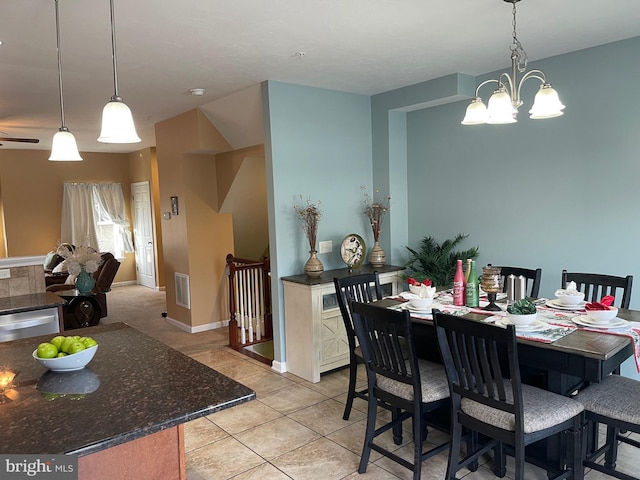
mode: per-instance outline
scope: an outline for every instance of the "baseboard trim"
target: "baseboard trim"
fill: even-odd
[[[219,322],[213,322],[208,324],[192,327],[169,317],[166,317],[166,320],[172,325],[186,332],[191,333],[198,333],[225,327],[228,326],[229,321],[227,320]]]
[[[286,362],[281,362],[274,360],[272,362],[271,369],[278,373],[286,373],[287,371],[286,366]]]

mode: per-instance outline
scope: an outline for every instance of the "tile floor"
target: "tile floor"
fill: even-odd
[[[128,322],[135,327],[249,387],[256,391],[256,400],[189,422],[185,426],[187,480],[246,480],[250,479],[271,480],[291,479],[298,480],[364,479],[381,480],[411,479],[410,471],[372,451],[366,474],[357,474],[365,426],[366,402],[356,399],[349,422],[342,419],[348,381],[348,371],[342,370],[323,376],[319,383],[313,384],[293,375],[275,373],[266,365],[227,348],[226,329],[187,335],[157,316]],[[444,479],[447,453],[443,453],[423,463],[422,479]],[[630,447],[622,445],[617,464],[631,472],[638,472],[640,464]],[[482,464],[477,472],[461,471],[457,477],[467,480],[495,479],[489,464]],[[526,479],[546,479],[546,472],[527,464]],[[410,435],[404,435],[405,443],[397,448],[401,456],[411,459]],[[611,478],[590,470],[586,475],[586,480]],[[513,459],[509,458],[507,478],[513,478]],[[366,381],[363,369],[359,376],[359,384]],[[436,432],[433,442],[443,438]],[[390,437],[385,439],[389,446],[393,445]]]

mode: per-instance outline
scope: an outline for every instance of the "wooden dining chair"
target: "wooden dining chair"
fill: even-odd
[[[423,444],[428,437],[427,426],[439,428],[448,432],[449,425],[437,425],[437,411],[446,411],[449,404],[449,390],[444,370],[441,364],[419,359],[414,344],[412,322],[408,310],[398,311],[358,302],[353,302],[352,309],[354,324],[364,357],[368,380],[368,407],[366,433],[358,473],[365,473],[372,449],[413,471],[413,480],[420,480],[422,462],[434,456],[448,448],[448,441],[423,452]],[[413,463],[407,460],[375,441],[381,434],[393,429],[395,443],[401,443],[402,422],[411,418],[413,426]],[[391,410],[391,420],[376,429],[378,406]]]
[[[542,268],[533,269],[517,267],[503,266],[496,266],[501,269],[501,273],[503,288],[503,292],[506,292],[507,286],[507,279],[510,275],[514,275],[517,279],[520,275],[524,277],[526,282],[526,296],[536,298],[539,296],[539,291],[541,282]],[[493,266],[490,263],[489,266]]]
[[[621,435],[620,431],[640,433],[640,384],[638,380],[614,374],[608,376],[601,382],[592,384],[578,393],[575,400],[583,404],[587,421],[592,429],[598,428],[598,424],[602,423],[608,428],[604,445],[587,452],[584,466],[623,480],[639,480],[639,478],[618,470],[616,465],[619,441],[640,449],[640,442],[626,435]],[[602,464],[597,462],[604,454],[604,460]],[[637,470],[632,473],[637,474]]]
[[[515,459],[515,480],[524,480],[525,446],[558,433],[567,433],[568,452],[563,455],[567,468],[562,470],[559,465],[545,465],[548,478],[583,479],[581,436],[583,405],[569,398],[521,383],[515,329],[511,324],[505,328],[447,314],[434,310],[433,315],[438,343],[442,355],[450,390],[452,414],[452,430],[446,480],[454,480],[459,470],[473,462],[490,450],[494,449],[494,473],[502,478],[506,473],[505,444],[513,448]],[[461,460],[461,444],[463,428],[471,430],[472,445]],[[483,443],[478,443],[479,434],[489,439]]]
[[[350,361],[349,368],[349,385],[343,419],[348,421],[355,397],[368,400],[367,389],[356,390],[357,374],[358,365],[364,363],[362,352],[356,341],[356,335],[351,316],[350,306],[353,301],[368,303],[372,301],[382,299],[382,291],[378,274],[374,272],[369,274],[361,274],[340,278],[334,278],[335,289],[338,303],[345,328],[348,344]]]
[[[561,287],[564,289],[568,283],[572,281],[576,283],[578,290],[585,293],[585,301],[590,302],[599,301],[603,296],[610,295],[615,298],[615,304],[622,308],[629,309],[632,290],[633,275],[628,275],[625,277],[600,274],[568,272],[562,269]]]

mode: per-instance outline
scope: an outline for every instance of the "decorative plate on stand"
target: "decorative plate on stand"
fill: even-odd
[[[366,244],[361,236],[352,233],[346,236],[342,241],[340,250],[342,259],[347,266],[351,269],[355,268],[359,268],[362,264],[366,256]]]

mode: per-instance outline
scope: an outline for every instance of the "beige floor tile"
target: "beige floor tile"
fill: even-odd
[[[261,465],[234,477],[233,480],[285,480],[292,479],[269,463],[266,462]]]
[[[229,434],[220,428],[205,417],[202,417],[184,424],[184,429],[185,451],[189,452],[210,443],[221,440],[229,436]]]
[[[342,480],[358,480],[362,479],[371,480],[398,480],[398,477],[387,471],[373,464],[369,464],[367,467],[366,472],[360,475],[357,471],[347,476]]]
[[[255,391],[258,398],[275,392],[284,388],[296,385],[296,383],[282,375],[268,370],[265,370],[261,372],[244,378],[243,379],[242,383]]]
[[[274,459],[271,463],[291,477],[297,480],[333,480],[341,479],[350,474],[357,471],[359,457],[348,450],[325,438],[321,438],[315,441]]]
[[[302,409],[290,414],[289,417],[297,421],[311,429],[325,436],[361,419],[365,418],[365,414],[357,410],[352,410],[349,420],[345,421],[342,417],[344,409],[344,405],[336,400],[329,399],[306,408]]]
[[[335,397],[343,394],[348,390],[349,378],[349,373],[348,369],[345,369],[326,375],[321,376],[320,382],[316,383],[306,382],[305,386],[329,397]],[[358,390],[366,387],[366,380],[364,383],[356,384]]]
[[[251,401],[228,409],[217,412],[206,417],[208,419],[225,431],[233,435],[246,430],[270,421],[282,416],[281,413],[258,401]]]
[[[215,367],[216,370],[224,375],[240,382],[245,378],[262,372],[269,367],[261,364],[255,364],[245,360],[240,359],[233,363],[229,363],[221,365]]]
[[[321,402],[327,399],[327,397],[304,386],[296,383],[296,385],[282,389],[272,394],[262,397],[260,401],[286,415]]]
[[[228,364],[236,364],[240,359],[230,351],[226,349],[210,349],[206,351],[191,356],[192,358],[215,369],[220,366]]]
[[[251,469],[263,463],[264,459],[259,456],[232,437],[227,438],[192,451],[186,454],[186,462],[187,480],[224,480]]]
[[[425,480],[440,480],[445,478],[447,466],[448,454],[448,450],[422,462],[421,468],[421,478]],[[375,461],[374,464],[392,473],[402,479],[410,480],[414,477],[412,471],[386,457],[382,457]],[[394,453],[407,460],[413,463],[413,452],[414,444],[411,442],[394,451]],[[423,452],[433,447],[433,445],[428,443],[424,444]]]
[[[319,434],[296,422],[287,417],[281,417],[279,418],[247,430],[235,435],[236,439],[264,458],[270,460],[311,442],[319,438]]]

